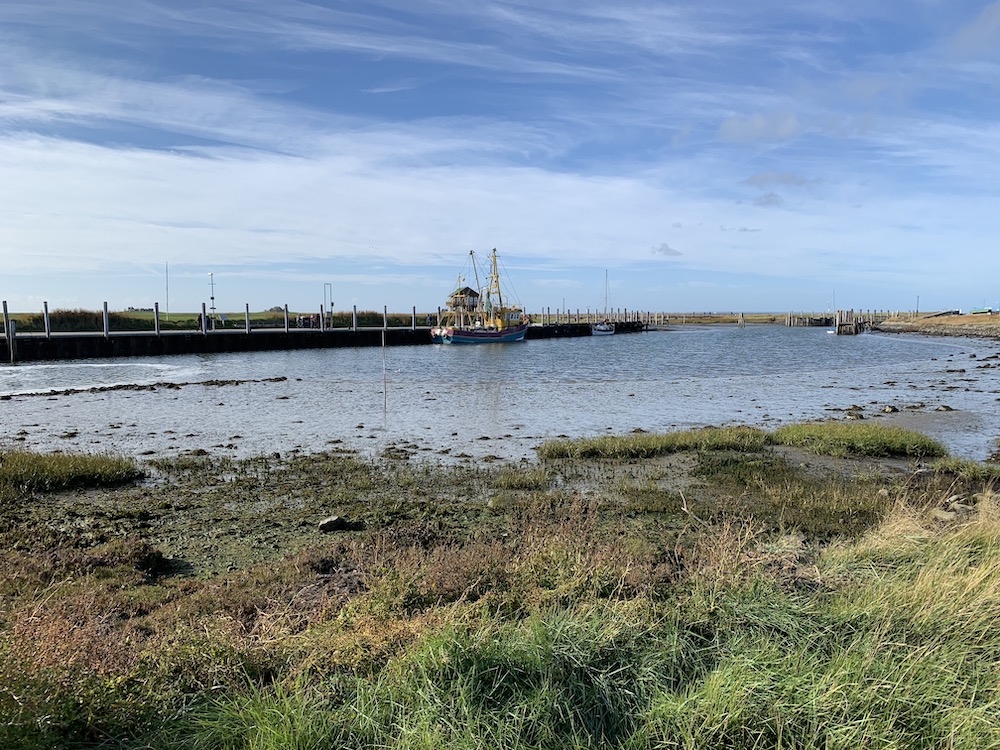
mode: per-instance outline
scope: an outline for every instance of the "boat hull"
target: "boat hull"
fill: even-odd
[[[500,330],[476,329],[465,329],[454,327],[436,327],[431,329],[432,343],[464,344],[507,343],[523,340],[528,327],[527,323],[509,328]]]

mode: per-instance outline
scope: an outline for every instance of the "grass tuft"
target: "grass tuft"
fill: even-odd
[[[769,444],[771,438],[759,429],[743,426],[731,427],[714,427],[671,433],[642,433],[623,436],[606,436],[588,439],[547,441],[538,448],[538,456],[544,460],[562,458],[606,458],[624,460],[647,458],[684,451],[726,450],[759,451]]]
[[[919,433],[892,426],[869,424],[830,422],[790,425],[779,428],[774,434],[774,440],[781,445],[803,448],[815,454],[839,457],[853,456],[884,457],[928,458],[945,456],[947,452],[943,445]]]
[[[107,455],[85,454],[44,454],[22,451],[0,452],[0,500],[10,500],[20,498],[36,492],[49,492],[82,488],[112,487],[130,483],[144,476],[144,472],[132,459]]]

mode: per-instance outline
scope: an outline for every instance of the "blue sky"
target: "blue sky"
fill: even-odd
[[[194,310],[209,299],[211,277],[219,309],[319,309],[330,289],[336,309],[431,310],[444,302],[471,250],[499,249],[513,295],[527,308],[602,308],[607,270],[612,307],[664,311],[773,311],[848,308],[963,309],[1000,302],[1000,3],[963,0],[696,2],[369,0],[355,3],[289,0],[1,0],[0,19],[0,294],[13,310],[134,306]]]

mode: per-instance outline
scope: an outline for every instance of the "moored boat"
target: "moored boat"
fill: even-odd
[[[485,287],[477,288],[465,286],[461,275],[456,290],[449,296],[447,309],[442,312],[437,325],[430,330],[433,343],[475,344],[480,343],[508,343],[522,340],[528,328],[529,322],[521,307],[505,305],[501,287],[496,248],[490,253],[490,269]],[[474,252],[470,251],[470,260],[476,280],[476,286],[480,287]]]
[[[592,336],[613,335],[616,331],[615,324],[609,320],[607,316],[608,298],[608,275],[606,269],[605,274],[605,288],[604,311],[605,318],[600,323],[592,324],[591,329]]]

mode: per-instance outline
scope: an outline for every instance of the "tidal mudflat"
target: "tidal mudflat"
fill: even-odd
[[[448,466],[400,456],[367,457],[346,450],[236,460],[206,455],[137,461],[136,472],[66,456],[50,464],[7,452],[1,465],[0,742],[7,747],[256,747],[505,747],[828,746],[989,747],[1000,743],[1000,644],[994,625],[1000,610],[996,466],[946,457],[943,445],[917,434],[862,421],[763,430],[745,427],[551,441],[540,447],[537,462]]]

